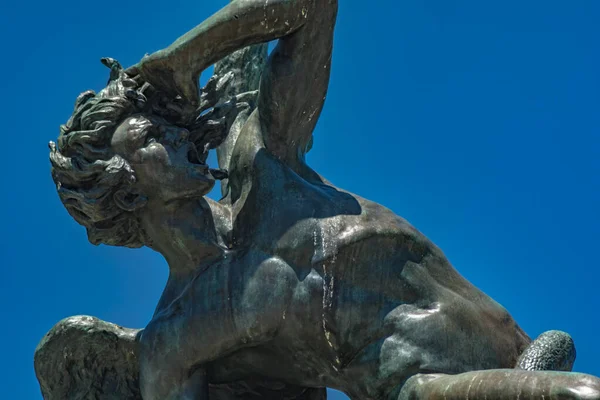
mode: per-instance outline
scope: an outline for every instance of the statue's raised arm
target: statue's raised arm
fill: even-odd
[[[266,148],[282,160],[292,164],[307,151],[314,128],[324,103],[329,80],[334,27],[337,10],[337,0],[239,0],[233,2],[180,38],[167,48],[144,58],[138,66],[143,77],[157,88],[171,95],[180,95],[194,105],[199,103],[198,83],[199,74],[209,66],[236,50],[254,44],[279,39],[279,43],[271,55],[261,81],[258,104],[260,119],[260,128]]]

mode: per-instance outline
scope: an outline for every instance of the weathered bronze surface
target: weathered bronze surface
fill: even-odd
[[[170,266],[169,280],[150,324],[142,331],[127,330],[90,317],[72,317],[57,324],[39,344],[34,361],[45,399],[325,399],[325,386],[339,389],[353,399],[481,399],[545,398],[600,399],[600,380],[588,375],[540,370],[570,371],[576,353],[569,335],[553,331],[532,342],[505,309],[460,276],[441,251],[406,221],[384,207],[333,186],[304,163],[328,88],[337,0],[237,0],[164,49],[141,60],[139,64],[124,70],[115,59],[102,59],[111,70],[108,85],[101,93],[85,92],[77,99],[73,116],[62,128],[57,144],[51,143],[52,174],[60,197],[72,217],[86,227],[91,243],[133,247],[147,246],[162,254]],[[198,91],[198,74],[219,60],[213,79]],[[205,197],[217,180],[221,181],[223,198],[217,202]],[[220,168],[212,169],[205,164],[209,149],[217,149]],[[265,42],[280,39],[267,60]]]

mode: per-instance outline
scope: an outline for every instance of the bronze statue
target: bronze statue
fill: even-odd
[[[538,369],[571,370],[575,350],[568,335],[552,331],[533,343],[505,309],[468,282],[451,266],[441,251],[410,224],[386,208],[333,186],[304,162],[312,143],[312,133],[326,98],[338,0],[236,0],[162,51],[125,70],[113,59],[102,60],[111,70],[108,86],[100,93],[86,92],[78,97],[72,118],[62,127],[58,145],[51,144],[52,173],[65,208],[86,229],[91,243],[133,247],[147,246],[163,254],[170,267],[170,276],[151,323],[142,331],[131,331],[87,317],[74,317],[61,322],[44,338],[36,353],[36,368],[45,398],[141,398],[147,400],[261,398],[324,399],[326,386],[340,390],[353,399],[482,399],[545,398],[600,399],[600,379],[587,375]],[[225,58],[206,88],[199,92],[197,80],[203,69]],[[218,203],[205,197],[217,180],[222,180],[223,197]],[[55,376],[78,359],[87,359],[78,367],[80,376]],[[215,147],[219,154],[219,169],[206,166],[207,152]],[[265,46],[249,47],[277,39],[279,43],[266,62]]]

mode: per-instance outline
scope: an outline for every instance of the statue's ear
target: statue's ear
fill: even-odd
[[[147,197],[133,188],[127,188],[123,189],[120,189],[115,193],[113,197],[118,207],[126,211],[131,212],[136,210],[144,206],[147,202]]]

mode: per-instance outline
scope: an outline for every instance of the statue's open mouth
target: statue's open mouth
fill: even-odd
[[[203,174],[210,176],[211,179],[222,180],[228,178],[228,174],[227,170],[219,169],[210,169],[206,161],[208,154],[208,149],[204,149],[202,153],[199,152],[196,144],[190,141],[188,150],[187,155],[188,162],[193,165],[200,169]]]

